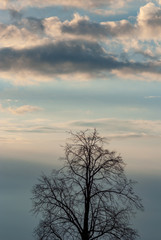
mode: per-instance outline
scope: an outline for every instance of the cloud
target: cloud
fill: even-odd
[[[51,134],[59,132],[60,133],[64,132],[68,129],[64,126],[64,127],[58,123],[52,123],[54,122],[47,119],[42,119],[22,120],[20,118],[18,122],[13,119],[6,119],[5,117],[5,120],[1,120],[0,123],[0,130],[2,134],[1,135],[0,141],[9,142],[19,141],[23,140],[24,143],[28,143],[33,141],[35,134]],[[28,134],[31,133],[30,138],[26,133]],[[49,139],[49,135],[48,135],[48,139]],[[39,140],[41,139],[39,138],[38,138]]]
[[[128,33],[128,36],[134,32],[134,28],[132,24],[128,23],[130,22],[126,20],[123,20],[115,22],[103,22],[99,23],[95,22],[91,22],[89,18],[86,16],[82,17],[78,14],[74,14],[74,16],[73,20],[69,21],[66,21],[61,25],[61,29],[63,33],[65,33],[82,36],[82,38],[85,36],[91,36],[92,38],[95,37],[96,39],[101,37],[101,36],[105,38],[106,37],[112,37],[123,36],[125,37]]]
[[[152,46],[144,40],[160,39],[160,22],[161,8],[157,7],[151,2],[140,8],[136,23],[132,23],[124,19],[119,21],[97,22],[91,21],[89,17],[85,16],[81,16],[76,12],[72,20],[61,21],[58,17],[55,16],[43,19],[29,18],[23,18],[21,14],[16,10],[10,10],[10,13],[15,20],[12,24],[0,24],[0,36],[1,40],[0,59],[0,77],[18,84],[32,84],[36,82],[53,80],[58,79],[74,79],[85,80],[99,78],[107,78],[114,76],[122,78],[129,78],[141,80],[153,80],[160,81],[161,65],[159,51],[159,45]],[[138,54],[142,56],[138,62]],[[146,34],[151,30],[151,34]]]
[[[121,39],[123,44],[124,39],[131,41],[131,39],[135,39],[143,41],[146,40],[156,40],[161,39],[160,27],[161,25],[161,8],[154,5],[156,4],[150,2],[140,8],[137,18],[135,23],[130,23],[130,21],[123,19],[118,21],[96,22],[92,21],[86,16],[81,16],[77,13],[75,13],[73,18],[71,21],[67,20],[62,23],[58,18],[54,17],[49,18],[44,20],[44,24],[46,29],[46,33],[50,36],[54,37],[59,37],[63,36],[63,38],[77,38],[88,39],[96,41],[106,41],[110,38],[117,39]]]
[[[25,47],[31,45],[31,46],[42,43],[48,40],[48,41],[71,39],[79,38],[101,41],[105,41],[109,38],[122,39],[130,40],[132,38],[144,41],[145,40],[156,40],[161,38],[160,28],[161,24],[161,8],[150,2],[145,5],[141,7],[137,17],[137,21],[134,23],[130,23],[130,21],[123,19],[118,21],[96,22],[92,21],[86,16],[81,16],[77,13],[75,13],[73,18],[71,21],[67,20],[63,22],[58,17],[54,16],[48,18],[42,19],[37,19],[32,17],[28,18],[23,18],[21,13],[17,10],[13,9],[10,9],[10,14],[14,21],[12,25],[0,24],[0,35],[3,46],[10,47],[18,46]],[[92,6],[102,5],[106,4],[106,1],[90,1],[84,1],[84,3],[89,4]],[[18,3],[21,5],[23,1]],[[111,3],[114,1],[110,1],[107,3]],[[16,36],[17,38],[17,45],[16,42]],[[106,11],[105,9],[100,11]],[[41,2],[35,1],[36,3]],[[13,1],[9,1],[10,3]],[[74,1],[75,3],[78,1]]]
[[[150,99],[157,99],[161,98],[161,96],[147,96],[143,98]]]
[[[50,139],[49,133],[52,136],[53,133],[64,133],[68,130],[76,131],[87,128],[90,129],[97,128],[99,132],[109,139],[117,138],[118,139],[123,138],[121,139],[130,138],[161,138],[161,121],[143,120],[124,119],[108,118],[103,119],[83,120],[77,121],[61,122],[57,122],[53,123],[53,122],[47,119],[42,119],[44,120],[38,119],[28,120],[16,122],[14,120],[10,119],[4,121],[0,120],[0,125],[1,137],[0,141],[8,142],[17,141],[21,141],[23,138],[23,142],[26,143],[32,142],[38,134],[45,134],[47,137],[47,139]],[[27,134],[32,134],[31,137]]]
[[[4,108],[0,103],[0,111],[4,112],[8,112],[12,114],[20,115],[28,113],[36,112],[42,110],[40,107],[28,105],[24,105],[19,107],[12,107]]]
[[[85,9],[101,8],[109,6],[122,7],[126,4],[132,1],[132,0],[91,0],[85,1],[87,0],[74,0],[76,1],[70,0],[58,0],[52,1],[54,0],[48,0],[44,1],[38,0],[1,0],[0,3],[0,9],[11,9],[9,8],[17,9],[21,9],[27,7],[38,7],[40,8],[52,6],[59,6],[70,7],[83,8]]]
[[[51,44],[39,46],[31,48],[18,50],[11,48],[4,48],[0,50],[0,75],[3,79],[8,76],[9,79],[11,73],[12,81],[14,80],[13,73],[16,78],[20,73],[20,79],[22,75],[24,80],[26,75],[27,80],[33,79],[37,75],[36,81],[46,80],[46,77],[52,79],[56,78],[60,78],[66,76],[70,77],[71,74],[87,74],[93,78],[100,77],[108,77],[108,74],[118,74],[121,72],[126,75],[130,74],[132,75],[146,73],[158,74],[160,77],[161,71],[161,64],[158,62],[147,62],[145,63],[129,61],[121,61],[114,56],[103,49],[98,43],[86,41],[64,41]]]
[[[105,133],[103,134],[106,134],[108,138],[128,138],[149,137],[161,137],[161,121],[140,120],[126,119],[122,119],[109,118],[105,119],[87,120],[81,121],[77,121],[69,122],[69,127],[80,128],[95,128],[99,129]]]
[[[64,36],[62,36],[61,29],[61,27],[62,23],[58,17],[54,16],[52,17],[46,18],[42,20],[42,23],[44,27],[44,31],[47,36],[55,40],[59,39],[60,40],[61,38],[61,41],[63,37],[64,39]]]
[[[59,148],[62,141],[65,137],[65,135],[59,142],[59,136],[64,133],[66,129],[58,127],[56,124],[53,124],[53,121],[49,121],[48,119],[35,119],[27,120],[23,118],[18,118],[13,116],[12,118],[4,118],[4,120],[1,116],[0,123],[0,130],[1,134],[0,138],[1,148],[1,154],[2,152],[3,150],[4,155],[0,154],[3,160],[8,154],[12,160],[15,153],[16,158],[16,160],[18,156],[17,154],[23,150],[21,149],[25,149],[28,150],[30,154],[24,155],[29,157],[26,158],[29,160],[30,156],[31,158],[35,155],[30,153],[34,150],[37,155],[40,151],[41,152],[40,156],[46,153],[46,155],[49,148],[50,150],[50,145],[55,141],[55,146]],[[42,141],[41,137],[43,137],[43,145],[41,149],[39,145],[42,145]],[[55,135],[53,134],[57,134],[56,141],[55,139]],[[11,148],[11,152],[7,150]],[[14,154],[11,154],[12,151],[14,151]],[[55,154],[57,151],[57,149],[55,149]],[[21,155],[20,160],[22,160],[22,156]],[[52,151],[53,153],[53,147],[52,149],[51,153]],[[5,147],[5,151],[3,147]]]
[[[137,18],[138,26],[140,29],[141,38],[146,39],[156,39],[156,40],[161,38],[161,8],[156,6],[155,5],[155,4],[151,2],[140,8],[140,11]]]
[[[24,105],[16,108],[13,108],[9,107],[8,110],[10,112],[13,114],[22,114],[36,112],[42,110],[40,107],[28,105]]]
[[[140,48],[136,48],[135,50],[135,54],[139,54],[145,58],[145,59],[149,59],[148,58],[152,60],[157,60],[158,58],[158,56],[157,55],[153,53],[154,52],[149,49],[147,49],[143,50],[140,46]]]
[[[161,8],[156,6],[151,2],[141,7],[137,17],[137,22],[132,24],[127,20],[124,19],[119,21],[100,22],[100,23],[90,21],[89,17],[82,17],[78,14],[74,14],[74,18],[70,21],[66,21],[61,24],[61,29],[63,33],[66,33],[76,35],[83,37],[95,37],[95,39],[102,37],[107,38],[111,37],[114,38],[129,39],[134,38],[140,40],[148,40],[161,39]]]
[[[0,70],[9,70],[28,69],[48,74],[59,73],[65,73],[80,70],[84,71],[85,70],[89,70],[93,65],[99,69],[100,67],[105,68],[106,65],[109,64],[109,69],[112,65],[112,61],[113,62],[117,61],[111,56],[106,55],[102,48],[96,43],[84,42],[73,41],[69,42],[58,42],[54,44],[44,45],[33,48],[17,50],[10,48],[5,48],[0,50],[0,55],[2,59],[0,63]],[[106,63],[103,61],[106,60]],[[64,65],[64,68],[61,66]]]
[[[16,49],[20,49],[30,47],[39,45],[43,44],[48,41],[47,40],[41,33],[41,37],[40,35],[41,25],[41,21],[40,21],[33,19],[22,19],[18,26],[14,24],[8,25],[1,23],[0,24],[0,33],[1,43],[1,47],[12,47]]]
[[[29,17],[27,18],[23,18],[19,24],[23,25],[22,26],[22,27],[26,27],[30,32],[37,32],[35,33],[40,34],[42,33],[43,35],[44,30],[43,21],[40,19],[38,19],[33,17]],[[41,37],[42,37],[42,35],[38,36]]]
[[[111,16],[124,14],[126,11],[126,10],[119,8],[114,8],[108,9],[110,8],[106,9],[96,8],[92,10],[92,12],[98,15],[105,16]]]

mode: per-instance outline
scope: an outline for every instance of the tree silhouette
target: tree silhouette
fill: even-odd
[[[133,229],[130,223],[130,217],[134,215],[137,210],[143,210],[140,198],[133,191],[133,182],[127,178],[124,172],[124,163],[121,157],[114,152],[104,149],[104,138],[100,137],[96,130],[91,132],[87,130],[76,133],[72,133],[71,143],[66,144],[65,151],[65,166],[59,170],[54,170],[50,176],[43,175],[39,180],[39,183],[33,187],[33,210],[34,214],[41,214],[42,219],[35,231],[35,236],[40,240],[91,240],[98,239],[115,240],[119,239],[126,240],[133,240],[138,236],[137,231]]]

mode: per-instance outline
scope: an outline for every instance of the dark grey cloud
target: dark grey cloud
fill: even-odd
[[[93,22],[88,19],[86,19],[82,17],[81,17],[76,21],[73,22],[75,23],[69,22],[64,22],[61,27],[61,31],[64,33],[67,33],[75,35],[82,35],[84,38],[84,35],[91,36],[96,38],[101,37],[117,37],[122,36],[126,37],[127,34],[128,36],[134,32],[135,28],[130,22],[126,21],[115,22],[115,24],[109,22],[101,24],[102,23]]]
[[[60,42],[53,44],[46,45],[28,49],[17,50],[10,48],[5,48],[0,50],[0,70],[14,70],[29,69],[35,71],[41,72],[45,74],[64,73],[68,73],[77,71],[86,72],[92,70],[94,71],[104,69],[111,69],[121,67],[121,63],[117,61],[114,57],[105,53],[101,47],[97,43],[87,42],[82,42],[73,41],[69,42]],[[61,67],[64,65],[64,68]]]
[[[4,48],[0,50],[0,71],[9,71],[20,72],[26,70],[32,72],[50,76],[58,74],[81,73],[87,73],[95,75],[101,72],[109,72],[113,70],[124,70],[128,72],[137,73],[147,72],[156,73],[161,73],[160,65],[151,62],[147,63],[126,61],[120,61],[115,57],[105,51],[98,43],[86,41],[68,41],[64,42],[58,42],[51,44],[25,49],[18,50],[10,48]]]
[[[76,23],[71,25],[66,23],[62,24],[61,29],[61,30],[63,33],[67,33],[79,35],[89,35],[94,36],[96,37],[100,35],[105,36],[108,34],[108,32],[106,28],[102,25],[102,27],[99,23],[95,22],[90,22],[89,20],[81,19]],[[110,35],[110,30],[109,32]]]

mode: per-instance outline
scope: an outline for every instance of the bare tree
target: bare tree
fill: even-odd
[[[35,231],[36,239],[43,240],[91,240],[98,239],[115,240],[119,239],[126,240],[133,240],[138,236],[137,231],[133,229],[130,223],[130,217],[134,215],[136,211],[143,209],[140,199],[133,191],[133,182],[126,177],[124,171],[124,163],[121,157],[114,152],[111,152],[103,147],[104,143],[104,138],[100,137],[96,129],[92,132],[86,130],[75,134],[71,132],[72,138],[72,142],[67,144],[65,148],[65,167],[57,171],[53,171],[50,177],[44,175],[39,179],[39,183],[33,187],[33,210],[35,214],[41,214],[42,219]]]

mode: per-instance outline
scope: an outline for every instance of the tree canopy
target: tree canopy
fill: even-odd
[[[38,240],[90,240],[99,239],[114,240],[118,239],[125,240],[134,240],[138,235],[137,231],[133,228],[130,222],[131,217],[139,210],[143,209],[140,198],[134,193],[133,186],[134,182],[127,179],[124,170],[125,165],[121,156],[112,151],[104,148],[105,139],[101,137],[95,129],[93,132],[87,130],[75,133],[71,133],[71,142],[67,143],[65,147],[65,162],[64,167],[58,170],[53,170],[51,176],[42,175],[38,183],[33,188],[33,212],[36,214],[41,214],[41,219],[39,224],[35,231],[35,235]]]

